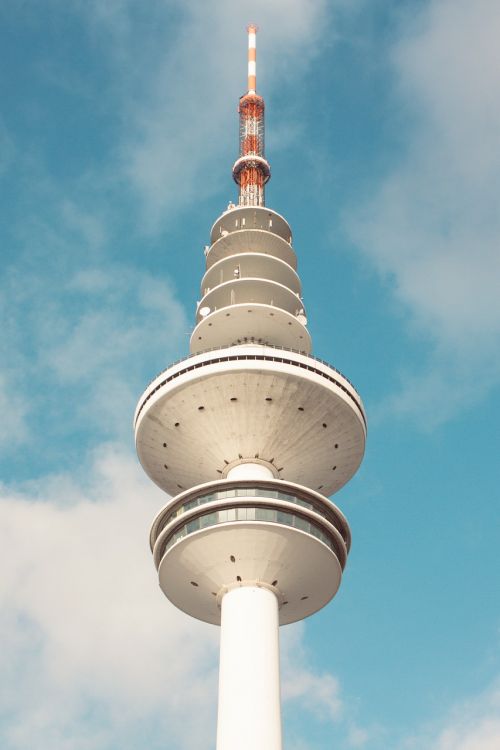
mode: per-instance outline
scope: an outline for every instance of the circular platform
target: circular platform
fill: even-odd
[[[238,516],[237,509],[249,505],[283,511],[299,518],[298,527],[304,529],[302,522],[304,518],[314,524],[322,524],[324,519],[329,525],[326,532],[331,535],[331,527],[336,530],[334,534],[336,540],[334,546],[337,550],[337,555],[343,569],[351,543],[351,535],[347,520],[340,510],[333,502],[317,492],[296,484],[268,477],[259,479],[250,475],[254,469],[248,471],[246,462],[239,463],[241,470],[241,478],[220,480],[199,485],[178,494],[161,509],[153,521],[150,533],[150,547],[155,556],[155,563],[158,568],[166,544],[157,545],[160,535],[170,546],[174,536],[181,537],[180,528],[191,521],[193,517],[201,518],[208,512],[217,511],[222,508],[234,511],[233,518],[228,517],[222,520],[244,520]],[[254,518],[251,520],[277,520],[278,517],[271,519],[265,514],[265,518]]]
[[[274,280],[248,277],[228,280],[209,290],[203,297],[198,308],[196,318],[197,322],[203,319],[211,318],[216,311],[224,310],[226,318],[231,317],[231,312],[237,309],[238,305],[246,305],[248,308],[246,312],[255,312],[251,308],[255,305],[264,305],[270,309],[266,311],[266,327],[271,333],[273,329],[273,319],[269,314],[275,312],[274,308],[285,311],[294,316],[301,314],[304,315],[304,306],[300,297],[288,287]],[[247,326],[254,321],[247,316],[242,316]],[[259,312],[258,306],[255,311]]]
[[[208,253],[206,261],[207,269],[226,258],[248,253],[255,253],[276,258],[286,263],[295,270],[297,266],[297,260],[294,250],[287,240],[266,230],[252,229],[243,229],[219,237],[213,244]]]
[[[301,295],[301,284],[297,273],[289,264],[282,260],[269,254],[254,252],[245,252],[220,259],[207,270],[201,282],[201,294],[203,298],[207,293],[224,282],[247,278],[260,279],[266,279],[284,285],[297,295]]]
[[[317,490],[328,496],[340,489],[355,473],[363,457],[366,433],[364,410],[357,392],[345,378],[332,368],[306,355],[262,346],[236,346],[196,355],[176,364],[157,377],[141,397],[136,412],[136,442],[139,458],[146,472],[156,484],[173,496],[195,485],[221,478],[226,466],[237,459],[260,458],[274,465],[280,478]]]
[[[230,346],[250,342],[281,346],[309,353],[312,345],[310,334],[297,316],[279,307],[253,302],[238,304],[230,304],[211,313],[197,324],[190,338],[190,349],[192,353],[202,352],[218,347]],[[285,289],[288,293],[289,300],[300,309],[301,303],[292,293]]]
[[[211,243],[215,243],[220,237],[242,229],[259,230],[264,230],[279,236],[290,243],[292,239],[292,233],[289,225],[285,218],[268,207],[262,206],[236,206],[225,212],[215,221],[210,233]]]
[[[281,625],[291,623],[313,614],[327,604],[337,592],[341,579],[341,566],[335,554],[326,544],[305,532],[275,523],[236,522],[197,531],[179,541],[163,556],[159,568],[160,588],[175,606],[194,617],[213,624],[220,624],[220,611],[218,601],[226,588],[247,584],[271,586],[276,592],[280,603],[279,620]]]

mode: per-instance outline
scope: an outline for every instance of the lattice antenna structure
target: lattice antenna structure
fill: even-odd
[[[270,167],[265,157],[265,130],[264,115],[265,107],[264,100],[256,91],[256,41],[257,27],[253,25],[248,25],[248,91],[239,99],[240,151],[239,156],[233,167],[233,178],[239,187],[239,206],[265,206],[265,184],[270,180]]]

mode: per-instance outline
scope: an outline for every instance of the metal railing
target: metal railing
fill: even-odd
[[[215,357],[211,360],[202,360],[171,374],[158,383],[149,391],[136,410],[134,425],[136,425],[143,408],[152,396],[168,382],[190,371],[212,364],[217,364],[221,362],[238,361],[274,361],[304,368],[332,382],[350,398],[358,409],[366,431],[367,425],[366,419],[359,395],[353,385],[337,370],[327,363],[298,350],[293,350],[282,347],[271,346],[270,348],[280,350],[284,352],[295,352],[307,359],[320,362],[338,374],[351,385],[353,393],[334,377],[309,364],[299,362],[276,355],[275,357],[264,354],[254,354],[244,353]],[[146,388],[145,393],[159,378],[178,364],[211,351],[216,352],[222,352],[239,347],[233,345],[228,347],[210,349],[203,352],[189,355],[171,365],[154,378]],[[242,344],[241,346],[251,346],[251,344]],[[268,348],[267,344],[262,347]]]
[[[146,386],[145,391],[159,377],[165,372],[173,367],[194,357],[200,356],[207,353],[231,349],[237,346],[253,346],[252,342],[221,347],[213,347],[188,355],[173,362],[157,374]],[[353,389],[357,392],[356,387],[342,372],[326,361],[318,357],[308,354],[304,351],[277,345],[268,344],[256,345],[272,349],[299,354],[322,364],[334,371],[350,384]]]

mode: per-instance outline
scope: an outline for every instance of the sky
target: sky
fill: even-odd
[[[366,457],[356,477],[333,498],[350,521],[354,541],[340,592],[329,606],[304,622],[281,629],[284,738],[286,750],[495,750],[500,746],[499,476],[500,352],[500,7],[497,0],[160,0],[4,0],[0,5],[1,91],[0,128],[0,308],[0,470],[0,746],[5,750],[196,750],[215,747],[218,629],[177,612],[160,593],[148,545],[149,524],[167,498],[144,475],[135,456],[132,427],[134,405],[148,382],[171,362],[187,354],[209,229],[236,194],[230,170],[238,149],[237,100],[246,88],[246,24],[258,23],[258,88],[266,100],[266,146],[273,173],[266,202],[292,224],[314,354],[340,369],[355,384],[365,403],[369,427]]]

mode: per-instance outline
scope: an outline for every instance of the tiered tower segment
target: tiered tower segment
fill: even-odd
[[[217,750],[279,750],[281,745],[278,626],[305,618],[325,605],[337,592],[350,547],[350,531],[344,515],[327,497],[340,489],[357,471],[365,449],[366,423],[362,401],[351,383],[333,367],[312,355],[290,226],[282,216],[264,206],[264,186],[271,172],[264,156],[264,100],[256,93],[254,25],[249,31],[249,90],[240,100],[240,156],[232,170],[240,192],[238,207],[231,204],[212,227],[191,343],[191,355],[162,372],[141,395],[135,414],[136,446],[142,466],[153,481],[173,497],[154,519],[150,540],[161,589],[174,605],[200,620],[221,625],[221,645]]]

